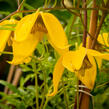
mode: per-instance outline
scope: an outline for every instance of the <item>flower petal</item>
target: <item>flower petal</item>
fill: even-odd
[[[109,60],[109,53],[101,53],[95,50],[89,49],[87,49],[87,54],[97,57],[102,59]]]
[[[4,52],[3,51],[5,48],[7,42],[9,38],[9,36],[10,36],[12,31],[10,30],[0,30],[0,52]],[[15,24],[17,21],[13,19],[9,20],[6,20],[1,23],[0,22],[0,26],[8,24]]]
[[[99,43],[108,47],[109,47],[109,37],[108,33],[104,33],[99,35],[97,40],[98,40]]]
[[[52,45],[54,48],[55,48],[64,49],[62,50],[67,49],[64,51],[68,51],[68,41],[62,26],[58,20],[55,16],[49,13],[41,13],[42,18],[44,23],[49,35],[48,36],[49,43],[50,41]]]
[[[61,49],[63,48],[57,48],[57,46],[50,40],[48,40],[49,42],[56,51],[61,55],[62,55],[69,51],[69,46],[70,45],[66,46],[66,48]]]
[[[102,59],[98,57],[94,58],[96,59],[98,66],[99,69],[101,69],[102,63]]]
[[[36,47],[36,46],[40,40],[40,36],[41,38],[43,34],[42,32],[37,32],[34,34],[30,34],[28,38],[28,39],[25,40],[21,42],[13,41],[13,54],[14,56],[12,61],[11,64],[20,64],[26,61],[27,62],[29,62],[30,59],[28,59],[30,55],[31,56]]]
[[[97,69],[95,60],[94,60],[93,56],[89,55],[87,55],[89,60],[92,65],[92,67],[84,70],[84,72],[85,70],[84,75],[81,75],[79,71],[75,72],[75,73],[80,80],[81,80],[84,85],[85,83],[85,87],[86,85],[89,89],[93,89],[95,82]]]
[[[32,29],[33,25],[34,25],[37,18],[39,14],[39,13],[40,12],[36,11],[37,12],[30,15],[28,15],[22,18],[19,22],[15,29],[16,29],[15,34],[14,40],[15,39],[17,41],[24,41],[29,35]]]
[[[57,93],[59,82],[61,78],[64,71],[64,66],[62,65],[62,61],[63,57],[61,56],[58,60],[55,66],[53,73],[53,81],[54,91],[50,94],[47,96],[53,96]]]
[[[63,57],[63,61],[62,62],[64,66],[65,67],[69,70],[73,72],[75,70],[79,70],[81,67],[84,59],[86,55],[86,49],[82,49],[81,47],[81,49],[74,51],[70,51],[66,53]]]

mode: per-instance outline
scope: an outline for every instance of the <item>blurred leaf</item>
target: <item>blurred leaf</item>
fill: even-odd
[[[5,11],[0,11],[0,14],[9,15],[10,13],[11,12]]]
[[[67,11],[62,10],[64,11],[58,10],[51,10],[50,13],[54,14],[58,19],[65,22],[66,24],[67,22],[67,20],[71,17],[71,13]]]
[[[29,74],[25,77],[27,78],[23,78],[22,76],[20,83],[20,87],[23,87],[25,83],[29,80],[34,78],[35,76],[34,72],[33,74]]]
[[[65,29],[66,34],[69,38],[70,33],[69,35],[70,32],[72,23],[74,16],[72,15],[69,20],[67,25]]]
[[[0,103],[0,108],[3,109],[12,109],[10,106],[3,104]]]
[[[30,5],[26,3],[23,4],[23,6],[27,9],[29,10],[36,9]]]
[[[14,31],[15,29],[14,28],[10,28],[2,27],[0,25],[0,30],[9,30]]]
[[[26,0],[26,3],[30,5],[35,8],[35,9],[43,6],[44,4],[44,0]]]
[[[3,80],[0,80],[0,84],[1,84],[5,86],[6,86],[15,93],[20,94],[20,92],[16,87],[9,83]]]

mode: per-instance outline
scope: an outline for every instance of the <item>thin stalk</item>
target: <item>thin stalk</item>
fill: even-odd
[[[68,36],[70,36],[72,31],[73,26],[76,20],[77,16],[75,15],[72,21],[72,22]],[[79,8],[80,2],[80,0],[78,0],[77,4],[77,8]],[[75,0],[74,3],[75,5]]]
[[[97,39],[101,29],[103,23],[105,19],[107,14],[105,13],[103,13],[103,14],[100,21],[99,25],[96,31],[96,33],[94,39],[92,43],[92,47],[90,48],[94,49]]]
[[[85,28],[84,26],[83,39],[83,46],[86,47],[86,43],[87,33],[87,10],[84,10],[84,24]],[[82,7],[87,8],[86,0],[83,0],[83,4],[84,6]]]
[[[57,2],[57,0],[55,0],[55,1],[52,7],[53,8],[56,6]]]
[[[18,67],[17,66],[14,77],[13,78],[12,85],[17,86],[20,78],[22,74],[22,69]],[[14,93],[10,90],[9,93],[10,94]]]
[[[50,99],[48,98],[46,98],[45,105],[44,103],[43,109],[45,109],[47,104]]]
[[[5,20],[18,13],[25,13],[37,11],[39,9],[34,9],[32,10],[27,10],[19,11],[17,10],[13,12],[1,20],[0,21],[1,22]],[[102,10],[109,12],[109,9],[104,7],[99,7],[95,8],[68,8],[67,9],[76,10],[99,10],[104,11]],[[41,8],[44,10],[64,10],[67,8],[64,7],[57,7],[53,8]],[[74,14],[75,14],[75,13],[74,12]],[[77,14],[77,16],[78,16],[78,15]]]
[[[47,1],[49,0],[45,0],[44,8],[45,7],[46,9],[47,5]]]
[[[17,0],[17,4],[19,8],[20,2],[20,0]]]
[[[79,109],[79,81],[77,77],[77,109]]]
[[[40,65],[41,65],[44,78],[44,91],[42,95],[42,100],[40,108],[41,109],[43,108],[44,101],[46,92],[46,74],[45,69],[44,69],[42,64],[41,63],[40,61]]]
[[[62,83],[64,94],[64,98],[66,106],[66,109],[70,108],[69,107],[69,102],[66,91],[64,84],[64,81],[62,79]]]
[[[15,69],[15,65],[11,65],[9,71],[7,79],[7,82],[10,83],[12,79],[13,74]],[[8,87],[5,87],[4,92],[5,93],[7,94],[8,92]]]
[[[33,65],[32,63],[33,70],[35,74],[35,83],[36,95],[36,109],[39,109],[39,98],[38,85],[38,74],[37,76],[38,73],[37,72],[35,60],[33,60]]]
[[[22,0],[21,4],[19,5],[17,11],[21,11],[19,10],[22,8],[23,4],[25,1],[26,0]]]
[[[100,20],[100,22],[95,34],[94,39],[92,43],[91,49],[92,48],[93,50],[96,44],[97,39],[101,29],[103,23],[108,13],[107,11],[102,11],[102,16]],[[107,0],[105,7],[109,9],[109,0]]]
[[[4,51],[2,52],[0,52],[0,54],[7,54],[12,55],[13,53],[12,52]]]

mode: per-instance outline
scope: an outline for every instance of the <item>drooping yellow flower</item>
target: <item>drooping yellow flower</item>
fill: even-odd
[[[62,55],[66,52],[68,51],[68,42],[66,36],[62,27],[60,23],[57,18],[53,15],[49,13],[45,13],[36,11],[35,13],[28,15],[21,19],[16,27],[14,40],[13,41],[13,59],[11,63],[14,64],[19,64],[23,63],[26,58],[28,61],[29,56],[31,56],[37,45],[39,41],[41,41],[45,33],[49,42],[57,51],[60,55]]]
[[[87,86],[89,89],[93,89],[96,77],[97,68],[95,59],[94,58],[98,57],[102,59],[109,60],[109,54],[107,53],[101,53],[95,50],[89,49],[82,47],[80,47],[79,50],[74,51],[70,51],[66,53],[62,56],[60,58],[56,64],[54,69],[53,76],[53,83],[54,89],[53,93],[52,93],[48,96],[52,96],[56,94],[58,89],[58,85],[64,70],[64,68],[67,68],[69,71],[74,72],[75,72],[76,76],[81,80],[83,84]]]
[[[6,44],[9,40],[13,34],[12,33],[13,31],[7,29],[8,28],[9,28],[8,24],[16,24],[18,22],[16,20],[12,19],[8,20],[6,20],[0,23],[0,26],[5,28],[2,30],[0,30],[0,55],[2,53],[5,48]],[[6,25],[8,26],[5,26]],[[6,31],[5,29],[6,28]]]

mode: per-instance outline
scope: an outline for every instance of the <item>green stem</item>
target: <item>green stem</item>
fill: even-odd
[[[53,8],[56,6],[57,2],[57,0],[55,0],[55,1],[52,7]]]
[[[77,77],[77,109],[79,109],[79,81]]]
[[[45,7],[46,9],[47,5],[48,2],[47,1],[49,0],[45,0],[44,8]]]
[[[49,100],[47,97],[44,105],[43,108],[44,109],[45,109],[47,104]]]
[[[42,95],[42,100],[41,104],[40,109],[42,109],[44,102],[46,91],[46,73],[44,68],[42,67],[44,67],[41,63],[40,61],[40,64],[42,68],[44,79],[44,91]]]
[[[12,52],[4,51],[2,52],[0,52],[0,54],[8,54],[12,55],[13,53]]]
[[[34,73],[35,73],[35,83],[36,95],[36,109],[39,109],[39,99],[38,86],[38,79],[36,66],[35,60],[33,60],[33,65],[32,65]]]
[[[66,109],[70,108],[69,107],[69,103],[68,98],[64,84],[64,81],[62,79],[62,83],[64,94],[64,98],[66,105]]]

